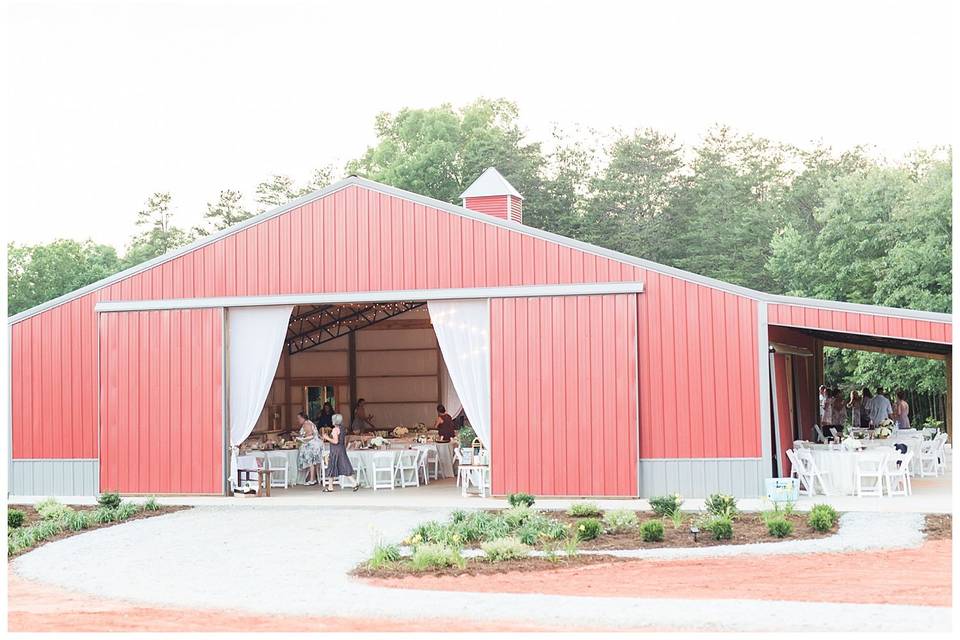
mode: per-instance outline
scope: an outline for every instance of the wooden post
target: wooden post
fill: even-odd
[[[945,357],[946,381],[947,385],[945,407],[945,412],[944,421],[949,441],[953,443],[952,436],[952,352]]]
[[[291,373],[291,358],[289,351],[285,350],[282,354],[284,361],[284,372],[283,376],[284,394],[284,398],[283,407],[281,413],[281,419],[284,421],[281,427],[294,425],[292,407],[290,383]]]
[[[356,332],[352,330],[348,335],[348,366],[350,405],[355,406],[357,402],[357,361]],[[350,419],[352,421],[353,417],[351,412]]]

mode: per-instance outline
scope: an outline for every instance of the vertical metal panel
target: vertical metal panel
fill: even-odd
[[[98,494],[98,459],[21,459],[12,461],[10,471],[11,483],[8,490],[12,496],[89,496]]]
[[[635,294],[618,295],[553,297],[522,299],[496,299],[491,301],[491,335],[493,451],[493,491],[498,494],[521,490],[541,495],[587,495],[636,496],[637,382],[636,360],[624,355],[634,346],[637,328]]]
[[[690,498],[704,498],[715,492],[727,493],[742,498],[752,498],[761,495],[762,486],[761,475],[762,461],[758,458],[689,458],[685,459],[640,459],[637,471],[640,484],[640,497],[648,498],[675,492]]]
[[[100,342],[104,355],[101,366],[101,448],[100,485],[103,489],[131,493],[220,493],[222,489],[222,379],[223,322],[221,309],[105,313],[100,315]]]

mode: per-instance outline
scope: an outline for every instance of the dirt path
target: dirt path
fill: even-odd
[[[253,615],[239,612],[200,610],[143,606],[122,601],[93,597],[18,577],[11,572],[8,576],[8,623],[10,632],[38,632],[61,631],[84,632],[120,631],[124,632],[153,631],[181,632],[189,631],[250,632],[264,631],[283,632],[385,632],[408,631],[517,632],[558,631],[562,629],[532,625],[501,623],[474,623],[458,619],[424,618],[415,622],[386,619],[357,619],[345,618]]]
[[[951,606],[951,540],[931,540],[916,549],[835,554],[815,554],[769,557],[745,557],[660,561],[643,560],[559,569],[548,573],[522,572],[485,576],[481,579],[466,581],[453,577],[409,577],[397,579],[368,579],[366,583],[378,586],[429,590],[652,598],[787,600],[815,602]],[[803,588],[794,586],[802,576]]]

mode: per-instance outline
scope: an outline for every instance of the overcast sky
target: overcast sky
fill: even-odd
[[[180,225],[193,225],[221,188],[237,188],[249,195],[258,181],[276,172],[305,180],[313,168],[333,162],[339,166],[374,142],[373,121],[376,112],[451,102],[459,106],[481,96],[516,100],[531,139],[546,139],[553,124],[625,129],[657,127],[693,143],[713,122],[803,146],[818,139],[841,149],[865,142],[894,157],[912,148],[950,142],[951,102],[950,2],[815,2],[578,2],[305,2],[194,2],[77,2],[14,3],[10,11],[9,163],[10,205],[8,233],[17,242],[40,242],[59,237],[88,238],[121,246],[134,231],[134,215],[150,192],[171,191]]]

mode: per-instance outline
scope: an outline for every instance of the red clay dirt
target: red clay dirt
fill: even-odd
[[[391,632],[411,630],[409,620],[269,615],[255,615],[234,611],[216,611],[144,606],[122,601],[85,595],[22,578],[10,572],[8,576],[8,629],[13,632],[42,632],[55,631],[100,632],[111,631],[128,632],[151,631],[179,632],[214,631],[223,632]],[[561,629],[520,623],[474,622],[461,619],[423,618],[415,622],[416,631],[501,632],[569,631],[577,629]]]
[[[786,600],[817,602],[951,606],[951,575],[952,559],[951,540],[929,540],[917,549],[864,552],[674,560],[642,560],[557,569],[546,574],[539,572],[515,572],[487,575],[480,579],[466,581],[451,576],[413,576],[389,579],[366,579],[367,584],[385,587],[431,590],[647,598]],[[803,576],[803,589],[793,586],[796,576]]]

